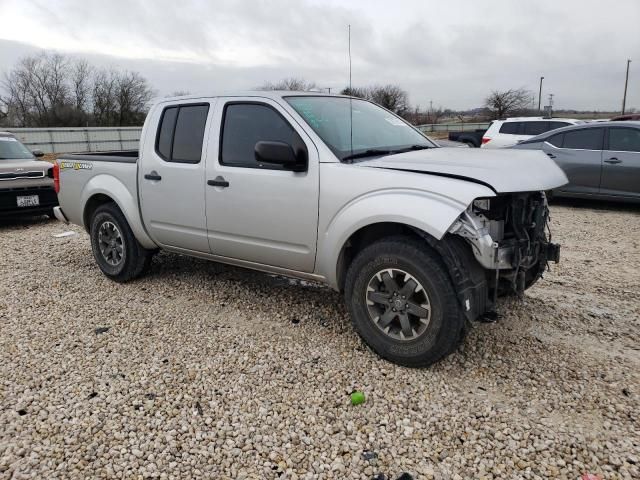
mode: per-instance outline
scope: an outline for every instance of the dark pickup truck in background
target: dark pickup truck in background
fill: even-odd
[[[482,138],[487,129],[477,129],[473,131],[469,131],[449,132],[448,137],[449,140],[467,144],[468,146],[476,148],[480,147],[482,142]]]

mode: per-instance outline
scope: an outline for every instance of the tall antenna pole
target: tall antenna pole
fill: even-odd
[[[623,96],[622,109],[622,114],[625,114],[626,101],[627,91],[629,72],[629,68],[631,60],[632,59],[628,59],[627,62],[626,74],[624,92]]]
[[[544,76],[541,76],[540,79],[539,91],[538,102],[538,111],[539,115],[541,111],[541,103],[542,89],[542,85],[544,78]]]
[[[352,70],[351,49],[351,28],[349,23],[348,28],[348,46],[349,68],[349,86],[350,94],[351,96],[352,82]]]
[[[351,28],[349,23],[348,28],[348,46],[349,68],[349,89],[350,123],[350,154],[353,155],[353,117],[352,98],[353,94],[352,87],[352,71],[351,48]]]

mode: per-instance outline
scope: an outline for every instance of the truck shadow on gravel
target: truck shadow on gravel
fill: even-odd
[[[235,307],[287,319],[293,324],[310,321],[322,327],[336,329],[341,332],[351,328],[349,317],[342,295],[319,283],[280,276],[229,265],[174,254],[166,252],[162,252],[154,258],[149,273],[141,280],[160,281],[168,285],[174,280],[182,285],[186,284],[190,293],[199,292],[202,301],[207,301],[213,297],[225,307]]]
[[[213,300],[227,308],[246,310],[268,317],[279,323],[289,323],[295,326],[299,324],[325,328],[333,333],[351,335],[357,344],[357,351],[369,350],[360,341],[352,327],[348,312],[341,294],[321,284],[290,278],[163,252],[154,258],[150,273],[144,278],[152,282],[161,282],[166,285],[177,284],[176,295],[183,295],[182,289],[190,294],[200,294],[198,301],[206,302]],[[527,351],[531,356],[528,361],[535,362],[543,359],[535,359],[547,349],[529,332],[537,323],[544,320],[532,315],[532,311],[539,311],[544,302],[528,297],[522,302],[512,297],[507,297],[499,300],[500,319],[497,323],[487,324],[474,322],[472,329],[456,351],[463,355],[455,355],[443,360],[442,364],[431,367],[437,371],[447,365],[474,364],[477,356],[482,357],[482,350],[497,348],[504,354],[504,348],[524,342],[537,347]],[[547,315],[553,312],[542,309]],[[477,350],[478,345],[484,345],[481,350]],[[547,342],[547,348],[551,348],[551,344]],[[500,340],[496,342],[496,333]]]

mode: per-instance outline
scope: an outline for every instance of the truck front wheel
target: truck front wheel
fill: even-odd
[[[365,248],[356,256],[348,269],[345,286],[345,294],[354,327],[363,340],[380,356],[398,364],[411,367],[424,367],[434,363],[453,350],[459,342],[464,324],[464,319],[446,270],[437,255],[425,243],[407,236],[399,236],[381,240]]]
[[[135,237],[119,207],[113,203],[108,203],[98,207],[91,218],[90,231],[91,244],[94,256],[99,267],[106,276],[115,281],[123,283],[138,277],[147,270],[151,262],[152,252],[141,246]]]

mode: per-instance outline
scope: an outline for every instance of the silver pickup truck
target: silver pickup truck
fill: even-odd
[[[468,323],[494,311],[497,296],[510,292],[521,293],[540,278],[549,261],[559,261],[559,247],[548,240],[548,206],[543,192],[568,181],[562,171],[541,152],[528,151],[440,148],[398,116],[372,103],[350,97],[286,92],[252,92],[230,96],[193,96],[159,100],[150,110],[141,135],[139,152],[60,156],[53,171],[60,204],[55,213],[59,220],[83,226],[89,233],[94,256],[103,274],[122,283],[142,275],[159,249],[273,273],[321,282],[344,293],[356,332],[381,356],[404,366],[427,366],[455,349]]]

